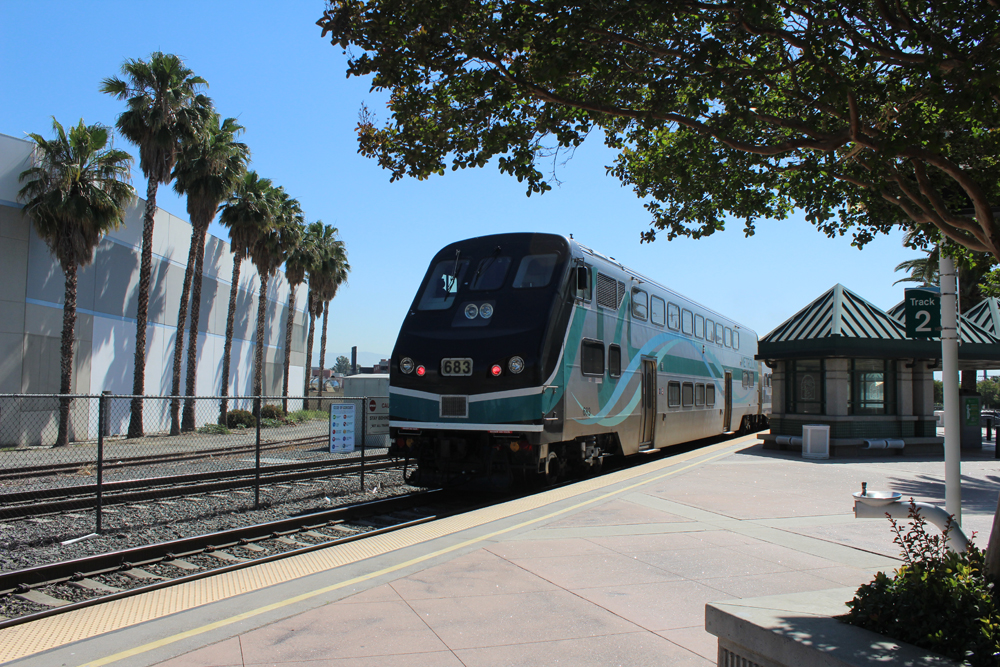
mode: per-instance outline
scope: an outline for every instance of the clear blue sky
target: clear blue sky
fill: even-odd
[[[356,153],[355,127],[362,102],[384,119],[384,95],[369,92],[369,81],[345,78],[345,55],[321,37],[315,23],[325,4],[315,0],[284,2],[208,0],[161,3],[112,1],[0,0],[0,133],[21,137],[28,131],[50,136],[52,115],[65,125],[79,121],[113,124],[123,104],[97,91],[102,78],[118,74],[124,58],[145,58],[155,50],[175,53],[210,84],[208,91],[221,115],[236,117],[247,129],[244,139],[253,153],[253,168],[300,200],[309,222],[318,219],[339,228],[353,269],[348,283],[332,303],[328,364],[357,345],[364,361],[390,355],[398,329],[431,256],[444,245],[461,238],[510,231],[543,231],[568,235],[764,334],[838,282],[886,310],[902,299],[902,285],[893,286],[895,264],[919,255],[902,247],[899,234],[880,238],[859,252],[846,238],[828,239],[797,216],[787,221],[759,221],[756,237],[744,238],[738,221],[711,238],[639,245],[639,237],[650,221],[639,198],[604,173],[614,156],[597,141],[583,147],[565,164],[555,165],[560,184],[544,195],[528,197],[516,179],[499,174],[493,164],[424,181],[406,180],[390,184],[387,173]],[[185,202],[161,185],[157,204],[186,219]],[[134,186],[144,194],[145,180],[136,168]],[[137,154],[134,146],[119,138],[117,146]],[[214,224],[211,232],[226,239],[225,229]]]

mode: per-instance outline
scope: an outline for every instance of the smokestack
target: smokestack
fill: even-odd
[[[351,353],[351,361],[352,375],[356,375],[358,373],[357,360],[357,346],[353,346]]]

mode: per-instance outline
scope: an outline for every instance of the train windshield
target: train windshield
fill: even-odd
[[[439,262],[432,270],[425,289],[419,300],[418,310],[441,310],[448,309],[452,305],[469,264],[467,260],[447,260]]]

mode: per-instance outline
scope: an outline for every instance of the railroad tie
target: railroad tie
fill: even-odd
[[[71,581],[67,582],[68,585],[87,590],[99,592],[112,593],[121,591],[122,589],[104,584],[98,581],[89,578],[85,578],[78,581]]]
[[[29,590],[23,593],[15,594],[16,597],[22,600],[31,602],[49,607],[59,607],[69,604],[68,601],[53,597],[39,591],[33,590]]]

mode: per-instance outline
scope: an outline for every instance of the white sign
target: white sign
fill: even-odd
[[[355,451],[355,406],[352,402],[348,404],[330,404],[330,453],[349,453]]]
[[[386,396],[378,398],[369,398],[365,405],[366,425],[366,435],[389,435],[389,400]]]

